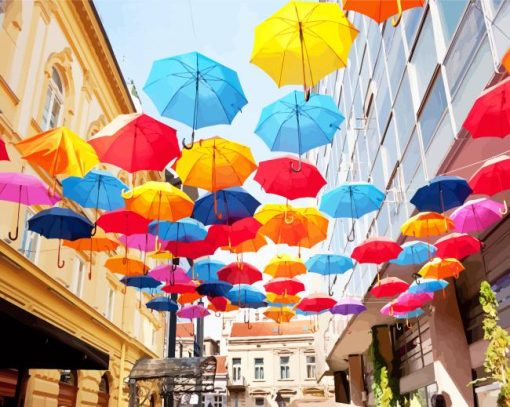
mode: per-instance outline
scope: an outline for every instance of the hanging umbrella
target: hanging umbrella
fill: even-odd
[[[190,304],[202,298],[203,298],[203,296],[196,292],[191,292],[193,293],[184,293],[179,295],[178,298],[177,302],[182,305]]]
[[[482,198],[468,201],[465,204],[458,208],[450,215],[455,224],[455,230],[458,232],[465,233],[482,231],[488,228],[498,222],[503,218],[504,210],[504,205],[487,198]]]
[[[63,268],[65,264],[65,260],[61,260],[61,244],[62,240],[75,240],[90,237],[94,226],[90,222],[87,218],[66,208],[53,207],[40,212],[31,217],[28,221],[28,229],[49,239],[59,239],[58,248],[57,264],[58,268]]]
[[[149,220],[134,212],[121,209],[115,211],[104,213],[97,219],[96,224],[98,226],[108,233],[117,233],[127,235],[127,236],[135,234],[146,234],[148,231]]]
[[[176,130],[159,121],[143,113],[121,114],[97,133],[89,142],[95,150],[101,162],[112,164],[125,170],[130,173],[143,170],[163,171],[169,162],[181,155],[176,135]]]
[[[470,133],[473,138],[488,137],[496,137],[503,138],[510,134],[510,77],[484,91],[476,100],[462,126]]]
[[[437,279],[445,279],[451,277],[457,278],[460,273],[464,270],[464,267],[460,261],[456,259],[452,258],[441,259],[439,258],[434,258],[428,262],[422,267],[418,273],[421,277]]]
[[[240,306],[241,308],[254,307],[264,306],[266,298],[265,294],[256,288],[248,284],[241,284],[234,287],[226,296],[230,300],[232,304]]]
[[[412,283],[407,292],[414,294],[427,293],[439,291],[445,289],[449,282],[441,279],[419,278]]]
[[[351,258],[346,256],[341,255],[325,254],[315,254],[307,260],[306,267],[309,272],[323,275],[338,274],[342,274],[349,270],[353,268],[353,262]]]
[[[263,247],[267,245],[267,241],[265,237],[259,231],[254,238],[246,240],[235,246],[229,247],[223,247],[223,249],[227,250],[235,254],[241,255],[244,253],[255,253]]]
[[[316,294],[311,294],[301,299],[301,300],[296,307],[304,312],[319,313],[322,311],[330,309],[338,302],[326,294],[318,293],[314,293]]]
[[[53,205],[61,199],[58,195],[49,194],[46,186],[37,178],[30,175],[10,172],[0,173],[0,200],[17,203],[16,229],[14,235],[10,231],[8,235],[10,240],[15,241],[19,235],[19,224],[21,205]]]
[[[252,217],[256,210],[260,206],[260,202],[242,188],[238,187],[233,187],[217,191],[218,192],[207,194],[196,201],[193,212],[192,217],[206,225],[221,224],[225,224],[229,225],[244,218]],[[215,201],[217,207],[215,212]]]
[[[135,249],[142,252],[150,252],[156,250],[156,240],[154,236],[150,234],[144,233],[146,234],[134,234],[126,236],[127,235],[122,235],[118,237],[119,242],[123,244],[126,248],[130,248]]]
[[[419,308],[416,309],[412,311],[400,313],[395,312],[393,315],[394,318],[399,319],[408,319],[417,318],[423,315],[424,313],[423,309]]]
[[[140,290],[146,288],[152,289],[160,286],[161,282],[149,276],[143,275],[141,276],[123,277],[120,281],[127,286],[136,288]]]
[[[201,257],[213,255],[218,247],[216,244],[209,239],[205,238],[207,239],[189,242],[169,241],[163,244],[163,249],[171,252],[174,257],[183,257],[191,259],[196,259]]]
[[[177,313],[176,313],[179,318],[188,319],[192,319],[203,318],[209,315],[210,315],[210,313],[207,309],[202,306],[204,305],[190,305],[182,307]]]
[[[425,242],[419,241],[409,241],[402,244],[402,250],[396,259],[389,260],[390,262],[401,266],[406,266],[410,265],[421,264],[427,261],[436,255],[437,249],[436,247],[432,245]]]
[[[393,16],[398,16],[392,18],[392,24],[395,28],[399,24],[403,12],[414,7],[424,7],[425,1],[423,0],[345,0],[343,3],[344,10],[351,10],[365,15],[374,20],[378,25]]]
[[[452,219],[444,215],[433,212],[421,212],[407,220],[401,227],[402,235],[420,238],[440,235],[448,232],[454,229],[455,225]]]
[[[305,286],[302,282],[295,278],[275,278],[268,281],[264,286],[266,292],[269,292],[284,296],[289,295],[293,296],[305,290]]]
[[[358,314],[367,310],[366,306],[358,299],[350,298],[342,298],[331,308],[330,312],[333,314],[350,315],[354,315]]]
[[[502,59],[502,65],[509,74],[510,72],[510,47],[506,52]]]
[[[393,277],[382,278],[370,291],[370,294],[377,298],[392,297],[400,294],[404,292],[409,288],[409,284],[399,278]]]
[[[510,189],[510,156],[506,155],[502,155],[497,157],[487,160],[472,176],[469,180],[469,184],[472,189],[474,194],[483,194],[491,196],[506,190]],[[505,206],[504,212],[506,214],[508,210],[506,200],[503,202]]]
[[[213,225],[209,228],[208,235],[208,240],[214,242],[218,247],[225,246],[229,247],[236,246],[247,240],[254,239],[262,225],[259,221],[251,217],[249,218],[245,218],[235,222],[231,225]]]
[[[230,124],[238,113],[247,102],[236,72],[197,52],[193,52],[155,61],[143,90],[151,99],[161,115],[183,123],[192,128],[191,142],[188,146],[183,142],[184,148],[193,148],[195,129],[221,124]]]
[[[126,276],[138,276],[146,274],[148,271],[148,267],[141,261],[135,258],[127,256],[116,255],[111,257],[107,259],[104,265],[105,267],[115,274],[120,274]]]
[[[262,273],[253,266],[247,263],[243,262],[235,262],[227,265],[220,269],[217,274],[219,279],[235,285],[242,284],[252,284],[258,281],[262,281]]]
[[[184,218],[175,222],[160,221],[162,222],[153,221],[149,225],[149,232],[153,235],[158,235],[161,240],[168,241],[190,242],[205,239],[207,235],[207,230],[202,223],[194,219],[188,218]]]
[[[174,294],[178,294],[195,293],[196,291],[197,285],[196,283],[192,281],[187,281],[189,282],[178,282],[168,283],[164,286],[161,289],[167,293]]]
[[[280,294],[276,294],[272,292],[267,292],[266,295],[268,304],[272,306],[288,306],[297,304],[301,299],[301,297],[297,295]]]
[[[231,301],[224,297],[216,297],[214,298],[209,298],[209,302],[208,309],[212,311],[217,313],[224,312],[229,312],[234,311],[239,309],[239,307],[235,305],[232,304]]]
[[[156,250],[151,252],[147,253],[147,256],[152,259],[159,260],[166,260],[168,261],[173,259],[174,257],[169,251],[163,250]]]
[[[427,185],[420,187],[413,196],[410,201],[419,211],[429,211],[443,213],[448,210],[454,208],[463,204],[467,198],[473,191],[465,179],[455,176],[438,176],[429,181]]]
[[[218,280],[218,271],[225,266],[225,263],[215,260],[207,259],[195,261],[192,267],[187,273],[189,277],[196,280],[209,281]]]
[[[464,258],[474,254],[480,252],[482,243],[477,239],[471,235],[460,233],[451,233],[436,241],[435,245],[437,248],[436,256],[440,258],[455,258],[461,260]]]
[[[267,310],[263,313],[266,318],[270,319],[279,324],[284,323],[290,322],[290,321],[295,315],[294,311],[288,307],[268,307]]]
[[[0,139],[0,161],[10,161],[10,159],[6,148],[5,141],[2,139]]]
[[[255,28],[255,38],[251,61],[262,69],[276,82],[277,86],[302,84],[305,91],[314,86],[326,75],[338,69],[346,66],[351,46],[358,33],[337,4],[328,3],[290,2]]]
[[[220,281],[216,280],[217,281],[206,281],[201,283],[196,289],[199,294],[210,297],[224,297],[232,289],[233,285],[229,283],[224,281]]]
[[[147,308],[149,308],[158,311],[174,312],[178,310],[178,306],[176,302],[168,297],[162,296],[161,297],[157,297],[153,299],[146,303]]]
[[[434,297],[433,293],[427,293],[413,294],[406,292],[403,293],[396,299],[385,305],[381,308],[380,312],[382,315],[391,316],[407,313],[415,310],[419,308],[432,301]]]
[[[157,280],[168,284],[172,283],[187,283],[191,281],[191,279],[183,268],[179,266],[165,264],[163,265],[159,265],[153,268],[149,272],[149,276]]]
[[[335,134],[340,125],[344,120],[336,104],[330,96],[315,94],[312,94],[307,101],[303,92],[294,91],[263,109],[255,132],[267,145],[271,151],[283,151],[301,155],[314,148],[332,143]],[[287,162],[288,167],[283,169],[284,173],[289,170],[301,171],[301,159],[299,160],[297,167],[294,162]]]
[[[304,263],[300,258],[284,254],[283,255],[272,258],[267,264],[264,269],[264,273],[271,275],[274,278],[292,278],[299,275],[304,274],[308,271]]]
[[[301,160],[301,171],[293,171],[292,168],[299,168],[299,161],[294,157],[290,155],[259,162],[259,166],[255,174],[254,180],[259,183],[265,192],[279,195],[289,200],[308,197],[315,198],[326,182],[324,178],[317,168],[312,164],[306,161]]]
[[[359,263],[363,263],[380,264],[396,258],[403,251],[402,247],[390,239],[385,237],[374,237],[365,240],[357,246],[356,246],[351,255],[351,257]]]
[[[78,176],[82,177],[99,162],[97,155],[93,148],[83,139],[78,135],[64,127],[58,127],[25,139],[15,144],[24,159],[46,170],[50,176],[54,178],[53,193],[55,189],[56,177],[58,175]]]

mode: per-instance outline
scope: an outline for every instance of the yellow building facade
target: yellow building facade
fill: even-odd
[[[0,352],[0,406],[12,406],[17,392],[18,405],[38,407],[69,406],[127,406],[127,387],[124,383],[132,365],[140,358],[162,356],[166,325],[164,316],[150,311],[144,305],[149,297],[121,284],[118,278],[102,266],[109,253],[90,256],[64,247],[61,255],[66,265],[60,270],[56,265],[58,242],[31,233],[25,227],[27,219],[42,208],[21,206],[19,237],[15,240],[8,237],[15,229],[17,205],[0,201],[0,335],[8,341]],[[64,125],[87,139],[119,114],[136,112],[136,110],[93,4],[86,0],[0,0],[0,137],[6,144],[11,161],[0,161],[0,172],[13,171],[35,174],[50,186],[51,181],[46,174],[22,161],[13,144],[22,139],[50,128]],[[26,369],[13,369],[8,360],[22,360],[27,359]],[[104,364],[103,370],[72,369],[72,365],[88,367]],[[136,177],[158,179],[162,174],[152,173]],[[77,209],[70,201],[64,201],[58,205]],[[88,277],[90,260],[93,266],[92,279]],[[124,181],[129,182],[128,174],[118,174]],[[8,326],[24,327],[10,332]],[[51,369],[34,368],[51,365]]]

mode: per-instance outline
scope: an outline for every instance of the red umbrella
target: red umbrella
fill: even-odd
[[[119,115],[98,133],[89,142],[96,151],[101,162],[113,164],[131,173],[141,170],[150,170],[163,171],[170,161],[180,156],[179,144],[176,135],[176,130],[142,113]]]
[[[278,295],[294,295],[305,290],[305,286],[302,282],[295,278],[276,278],[271,280],[264,285],[266,292],[270,292],[274,293]]]
[[[184,257],[192,259],[197,259],[197,258],[214,254],[214,253],[218,247],[215,243],[206,238],[207,239],[189,242],[171,241],[164,243],[162,249],[170,252],[175,257]]]
[[[298,167],[300,161],[292,156],[285,156],[278,158],[260,162],[254,180],[258,182],[266,192],[276,194],[284,197],[290,200],[308,197],[315,198],[320,190],[326,183],[326,181],[317,168],[312,163],[301,160],[302,167],[301,171],[297,172],[291,169]]]
[[[0,161],[8,161],[10,160],[6,149],[5,143],[1,138],[0,141]]]
[[[474,194],[483,194],[491,196],[500,192],[510,189],[510,157],[507,155],[503,155],[487,160],[472,176],[469,180],[469,184]]]
[[[369,263],[380,264],[396,258],[403,249],[395,242],[388,238],[384,237],[376,237],[367,239],[356,247],[353,251],[351,257],[359,263]]]
[[[219,270],[217,274],[219,279],[227,282],[234,285],[241,284],[252,284],[258,281],[262,280],[262,273],[257,269],[253,266],[247,263],[243,262],[235,262],[227,265]]]
[[[223,246],[234,247],[248,240],[256,238],[257,233],[262,225],[255,219],[251,217],[248,217],[235,222],[231,225],[212,225],[209,229],[207,239],[215,244],[219,247]]]
[[[496,137],[503,138],[510,134],[510,78],[507,79],[484,91],[477,99],[471,109],[463,125],[464,128],[470,132],[473,138],[488,137]]]
[[[188,282],[174,282],[173,284],[167,283],[164,287],[163,285],[162,290],[168,293],[173,294],[179,294],[192,293],[196,292],[196,290],[197,284],[193,281],[192,280]]]
[[[443,259],[452,258],[460,260],[473,254],[478,253],[481,249],[481,242],[476,238],[470,235],[463,233],[451,233],[436,241],[434,245],[437,249],[435,256]]]
[[[208,299],[210,303],[208,307],[210,309],[216,312],[227,312],[231,311],[236,310],[240,307],[237,306],[232,304],[231,301],[224,297],[208,297]]]
[[[96,224],[108,233],[119,233],[128,236],[135,234],[144,234],[148,233],[148,226],[151,221],[136,213],[122,209],[114,211],[105,213],[98,218]]]
[[[296,307],[302,311],[306,313],[319,313],[322,311],[329,309],[335,305],[337,301],[325,294],[321,293],[314,293],[316,294],[311,294],[301,299],[301,300]]]
[[[408,283],[398,278],[394,277],[389,277],[382,279],[374,286],[370,292],[373,296],[378,298],[387,297],[393,297],[402,293],[406,291],[409,287]]]

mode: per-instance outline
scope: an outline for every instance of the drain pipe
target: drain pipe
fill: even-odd
[[[125,342],[123,342],[121,348],[121,354],[119,372],[118,394],[118,396],[117,407],[121,406],[122,393],[123,387],[123,382],[124,378],[123,377],[125,366],[126,346]]]

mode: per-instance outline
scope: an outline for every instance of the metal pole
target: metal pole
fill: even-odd
[[[197,357],[202,357],[204,353],[204,318],[197,318],[196,323],[196,336],[194,350],[194,356]],[[203,305],[203,301],[199,301],[199,305]]]
[[[175,358],[176,342],[176,325],[177,323],[176,312],[170,312],[169,319],[169,325],[167,343],[167,358]],[[173,407],[173,393],[169,392],[165,397],[164,403],[165,407]],[[178,294],[171,294],[171,299],[177,302]],[[174,265],[179,265],[179,259],[175,257],[172,261]]]

